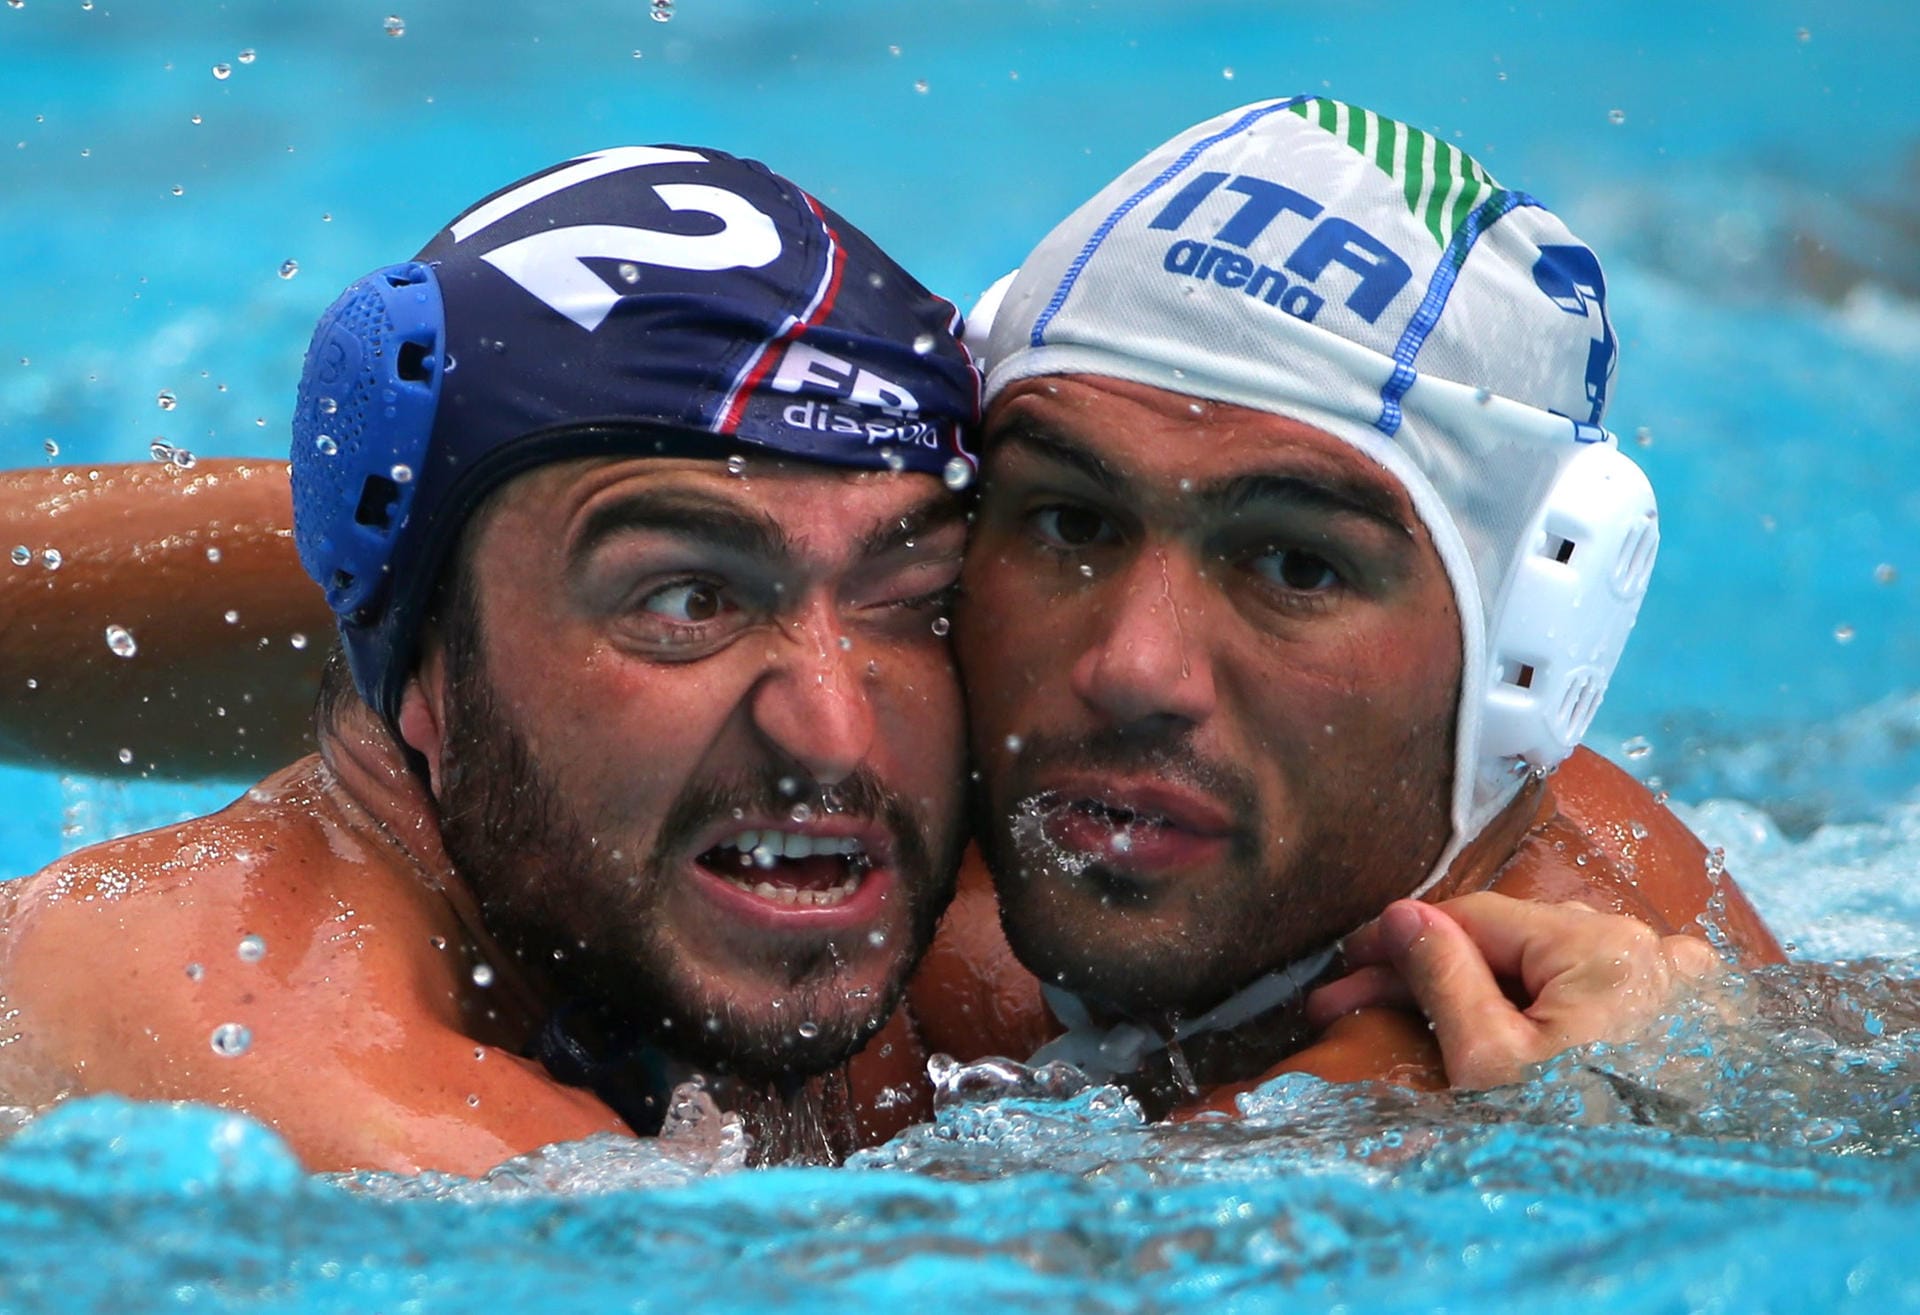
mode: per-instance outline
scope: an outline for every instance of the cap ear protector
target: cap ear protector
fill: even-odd
[[[1489,640],[1481,734],[1482,770],[1505,761],[1542,768],[1554,767],[1571,753],[1591,724],[1635,622],[1652,570],[1660,536],[1653,489],[1638,466],[1608,441],[1576,449],[1538,505],[1522,541],[1527,547],[1489,611]]]
[[[444,308],[438,281],[428,265],[407,261],[375,271],[352,284],[323,315],[311,343],[296,401],[290,462],[300,513],[296,518],[296,542],[303,567],[324,589],[328,605],[340,617],[350,617],[381,608],[390,584],[394,537],[410,515],[431,439],[443,374]]]

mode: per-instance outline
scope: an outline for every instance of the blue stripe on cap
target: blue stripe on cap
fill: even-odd
[[[1044,334],[1051,321],[1061,309],[1085,266],[1119,222],[1146,199],[1192,165],[1206,150],[1248,129],[1263,118],[1314,98],[1301,95],[1265,105],[1249,112],[1227,128],[1192,145],[1158,175],[1121,203],[1095,230],[1068,268],[1057,288],[1035,323],[1030,336],[1030,347],[1044,346]]]
[[[1454,234],[1433,275],[1428,288],[1392,354],[1396,365],[1381,393],[1382,412],[1373,425],[1389,438],[1395,435],[1404,420],[1400,402],[1416,380],[1415,359],[1443,313],[1459,273],[1478,238],[1499,219],[1518,208],[1543,207],[1541,202],[1524,192],[1502,190],[1477,207]]]

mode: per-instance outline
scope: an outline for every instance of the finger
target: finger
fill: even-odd
[[[1455,1086],[1484,1087],[1515,1080],[1527,1065],[1539,1058],[1534,1025],[1507,1000],[1486,958],[1461,926],[1439,908],[1404,899],[1390,906],[1381,916],[1382,938],[1393,962],[1429,1022],[1442,1051],[1449,1079]]]
[[[1471,939],[1495,974],[1521,981],[1530,992],[1537,992],[1547,978],[1575,963],[1596,963],[1651,930],[1631,919],[1603,914],[1578,902],[1551,904],[1483,892],[1448,900],[1439,906]]]
[[[1417,1008],[1412,993],[1397,971],[1385,963],[1367,966],[1320,987],[1307,996],[1304,1004],[1307,1021],[1316,1028],[1323,1029],[1341,1017],[1367,1007]]]

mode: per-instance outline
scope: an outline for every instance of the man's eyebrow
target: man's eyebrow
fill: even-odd
[[[1027,449],[1040,458],[1071,468],[1117,500],[1128,500],[1134,495],[1131,482],[1088,448],[1061,434],[1029,423],[1017,421],[988,438],[989,446],[1000,447],[1010,445]]]
[[[1397,498],[1379,484],[1356,478],[1317,472],[1310,475],[1252,474],[1233,477],[1198,491],[1194,496],[1214,513],[1234,513],[1260,502],[1284,502],[1330,512],[1360,515],[1409,538],[1415,533]]]
[[[1191,495],[1211,511],[1237,511],[1256,501],[1283,501],[1364,516],[1406,536],[1414,532],[1393,493],[1376,483],[1342,475],[1315,471],[1310,474],[1252,474],[1233,477]],[[1132,482],[1084,446],[1054,431],[1017,421],[990,440],[993,445],[1010,444],[1029,449],[1035,456],[1072,468],[1120,502],[1136,497]]]
[[[729,501],[688,490],[638,490],[592,511],[570,544],[568,557],[577,562],[587,557],[605,541],[621,533],[638,530],[666,533],[766,560],[779,559],[793,554],[793,544],[777,521],[761,513],[748,511]]]
[[[861,536],[856,546],[856,557],[871,558],[907,545],[919,537],[936,532],[954,523],[964,521],[967,509],[963,499],[941,489],[932,493],[918,504],[874,527]]]

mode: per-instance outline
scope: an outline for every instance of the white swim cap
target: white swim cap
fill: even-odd
[[[1511,800],[1528,771],[1557,766],[1589,726],[1642,600],[1658,537],[1653,497],[1644,477],[1601,426],[1617,353],[1598,258],[1532,197],[1502,188],[1465,153],[1407,125],[1322,97],[1299,97],[1236,109],[1181,133],[1134,165],[1048,235],[1016,274],[983,299],[988,402],[1018,379],[1067,373],[1110,377],[1297,418],[1352,444],[1400,480],[1429,530],[1459,602],[1463,653],[1450,845],[1420,891],[1436,882],[1460,850]]]

